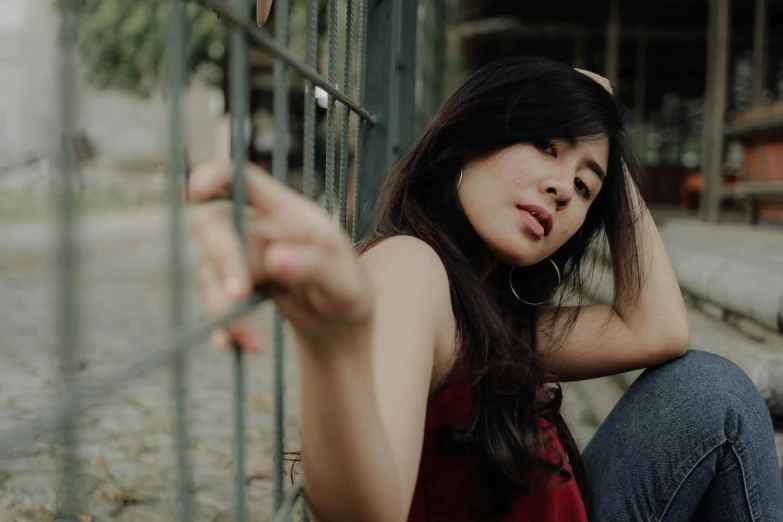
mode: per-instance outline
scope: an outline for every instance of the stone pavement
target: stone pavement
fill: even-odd
[[[167,332],[168,300],[166,217],[163,212],[152,210],[88,219],[83,230],[84,261],[79,276],[83,322],[82,377],[88,380],[105,376],[160,348],[160,337]],[[169,367],[164,367],[118,388],[118,392],[79,419],[83,473],[81,477],[87,519],[129,521],[174,521],[174,446]],[[56,396],[57,348],[52,234],[48,225],[23,223],[0,227],[0,333],[0,433],[35,419]],[[189,411],[192,424],[190,443],[199,520],[230,520],[233,494],[232,421],[232,356],[212,350],[204,341],[189,351]],[[253,520],[271,520],[273,419],[271,395],[273,388],[272,355],[268,352],[247,358],[247,452],[248,506]],[[33,440],[19,457],[0,460],[0,521],[48,520],[55,501],[57,466],[50,438]],[[289,349],[286,364],[286,452],[297,449],[299,429],[298,373],[295,354]],[[187,324],[195,324],[202,313],[200,299],[191,286],[187,298]],[[272,332],[271,305],[262,305],[254,317],[265,332]],[[191,267],[196,256],[191,248]]]
[[[81,231],[83,259],[79,282],[83,326],[82,377],[99,379],[157,350],[168,325],[166,214],[156,209],[85,218]],[[129,383],[118,383],[118,391],[79,419],[82,463],[81,481],[85,510],[84,520],[173,521],[175,500],[170,368],[163,367]],[[57,347],[53,236],[50,224],[21,223],[0,226],[0,429],[0,455],[3,447],[3,433],[38,418],[56,396]],[[203,341],[189,350],[189,413],[192,421],[190,447],[193,461],[198,521],[231,520],[233,485],[231,382],[233,378],[230,354],[215,352]],[[55,500],[57,465],[51,437],[31,439],[23,454],[0,460],[0,521],[50,520]],[[272,358],[269,352],[247,358],[247,453],[248,507],[253,520],[271,520],[271,485],[273,421],[271,412]],[[580,442],[585,445],[631,381],[632,375],[566,384],[566,413]],[[297,449],[299,430],[299,385],[295,353],[288,347],[286,363],[286,451]],[[700,331],[695,337],[710,345],[710,335],[726,338],[725,323],[691,308],[691,322]],[[188,288],[187,323],[193,325],[202,316],[201,301],[194,288]],[[271,332],[271,307],[263,304],[253,316],[265,332]],[[197,252],[190,248],[189,265],[195,267]]]

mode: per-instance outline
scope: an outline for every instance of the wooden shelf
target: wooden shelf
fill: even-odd
[[[724,197],[739,199],[744,199],[749,198],[761,200],[779,200],[783,199],[783,181],[758,181],[754,182],[740,182],[723,188],[722,193]]]
[[[761,136],[768,134],[780,133],[783,134],[783,114],[774,114],[761,118],[756,118],[746,121],[735,122],[726,126],[725,131],[726,137],[733,138],[747,138]]]

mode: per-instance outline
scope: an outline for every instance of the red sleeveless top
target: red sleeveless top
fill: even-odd
[[[483,507],[491,492],[482,488],[477,479],[478,463],[475,456],[464,453],[450,452],[446,454],[439,445],[438,436],[442,427],[468,424],[471,419],[473,402],[467,358],[463,356],[448,383],[434,395],[427,408],[424,440],[419,472],[408,521],[411,522],[588,522],[584,504],[576,482],[572,477],[565,484],[560,476],[553,475],[545,486],[534,486],[528,494],[515,499],[510,513],[481,519],[473,509]],[[557,462],[558,452],[567,463],[566,455],[555,427],[550,427],[541,435],[551,437],[552,442],[542,450],[548,459]],[[571,473],[570,464],[565,467]],[[545,422],[539,423],[543,429]]]

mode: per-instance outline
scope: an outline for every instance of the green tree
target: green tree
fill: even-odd
[[[85,69],[86,79],[89,84],[97,88],[117,88],[146,98],[159,88],[163,72],[166,42],[166,29],[171,3],[163,0],[79,0],[79,54]],[[187,30],[186,45],[187,70],[191,73],[204,64],[220,65],[225,53],[226,27],[210,9],[191,1],[184,4]],[[68,0],[56,0],[60,3]]]
[[[85,70],[86,80],[91,86],[101,89],[115,88],[146,98],[160,88],[165,68],[166,29],[171,5],[170,0],[54,0],[57,6],[67,3],[78,8],[79,56]],[[201,4],[201,0],[184,0],[187,31],[186,42],[186,70],[191,74],[204,65],[213,65],[209,79],[218,86],[222,81],[222,69],[226,53],[227,27],[212,10]],[[306,0],[290,0],[290,39],[288,48],[297,59],[304,60],[306,35]],[[328,25],[327,0],[317,0],[319,12],[318,18],[319,52],[323,53],[327,49]],[[346,0],[339,0],[339,21],[338,53],[341,57],[344,52]],[[273,3],[272,12],[263,29],[274,34],[274,13],[277,3]],[[342,82],[343,59],[338,59],[338,84]],[[294,73],[290,78],[293,86],[301,86],[302,79]],[[251,19],[255,20],[255,0],[246,0],[251,7]],[[319,61],[320,68],[325,76],[325,62]],[[354,65],[354,83],[356,69]]]

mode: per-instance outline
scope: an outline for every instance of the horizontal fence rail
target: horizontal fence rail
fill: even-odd
[[[229,24],[242,30],[250,40],[262,47],[271,54],[285,61],[287,65],[317,86],[322,88],[329,94],[371,123],[376,123],[376,117],[371,114],[352,100],[331,83],[318,73],[314,66],[304,63],[290,53],[290,51],[276,42],[273,37],[264,30],[255,26],[249,18],[242,16],[232,7],[218,0],[199,0],[212,9]]]

